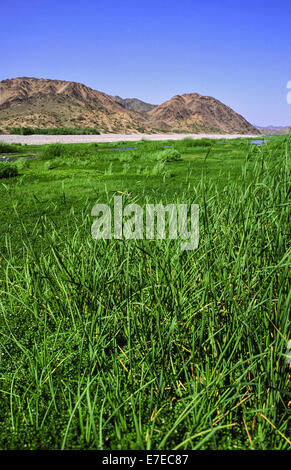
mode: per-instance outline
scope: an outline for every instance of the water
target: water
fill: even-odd
[[[251,144],[259,146],[261,146],[266,143],[268,142],[268,140],[260,139],[254,139],[256,140],[251,140],[250,143]],[[227,142],[217,142],[217,144],[221,144],[221,145],[229,143]]]
[[[268,142],[268,140],[258,139],[257,140],[253,140],[249,143],[259,146],[263,146],[262,145]]]
[[[21,158],[28,160],[31,160],[36,158],[36,156],[17,157],[15,156],[1,156],[0,158],[0,162],[13,162],[20,159]]]

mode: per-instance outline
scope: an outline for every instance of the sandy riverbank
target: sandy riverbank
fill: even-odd
[[[131,135],[123,134],[103,134],[99,135],[31,135],[27,136],[17,135],[0,135],[0,141],[8,143],[18,143],[32,145],[38,145],[56,143],[56,142],[63,143],[79,143],[102,142],[134,141],[144,139],[156,141],[163,140],[180,140],[188,137],[195,139],[207,138],[214,139],[254,138],[258,138],[258,135],[251,135],[229,134],[223,135],[219,134],[215,135],[205,134],[129,134]]]

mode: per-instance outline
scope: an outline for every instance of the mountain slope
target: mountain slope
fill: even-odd
[[[126,98],[124,99],[118,96],[112,96],[113,100],[130,110],[141,113],[144,113],[150,111],[156,107],[156,105],[150,104],[136,98]]]
[[[168,131],[180,131],[196,133],[226,133],[259,134],[258,130],[230,108],[214,98],[203,96],[196,93],[178,95],[163,104],[156,106],[143,102],[135,98],[129,99],[123,99],[119,97],[113,97],[79,83],[59,80],[41,79],[21,77],[19,78],[3,80],[0,84],[0,129],[8,130],[13,127],[95,127],[101,132],[126,133]]]
[[[161,127],[165,129],[173,129],[182,130],[186,129],[193,132],[198,132],[202,130],[210,132],[240,133],[245,134],[251,133],[256,134],[261,133],[240,115],[216,99],[211,97],[201,95],[197,93],[189,93],[175,96],[168,101],[156,107],[147,114],[150,124],[154,126]]]
[[[274,126],[270,125],[270,126],[263,127],[261,126],[255,126],[262,134],[275,135],[281,135],[290,133],[291,127],[285,126]]]
[[[134,131],[141,126],[142,117],[115,102],[109,95],[92,89],[80,83],[55,80],[28,78],[22,78],[10,79],[0,82],[1,91],[0,104],[0,126],[12,127],[19,126],[57,127],[64,126],[74,127],[81,126],[97,127],[102,131]]]

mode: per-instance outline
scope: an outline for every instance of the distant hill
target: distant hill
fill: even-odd
[[[250,124],[245,119],[230,108],[214,98],[192,93],[174,97],[170,100],[157,106],[149,104],[135,98],[126,98],[114,97],[88,87],[80,83],[60,80],[41,79],[25,77],[7,79],[0,82],[0,129],[7,132],[14,127],[93,127],[104,133],[133,133],[166,131],[164,132],[224,133],[260,134],[260,131]]]
[[[156,107],[156,105],[150,104],[136,98],[126,98],[124,99],[118,96],[112,96],[113,100],[115,101],[126,108],[133,111],[141,113],[145,113],[152,110],[152,109]]]
[[[254,126],[263,134],[275,135],[279,135],[286,134],[290,132],[291,127],[287,126],[273,126],[272,125],[264,127],[260,126]]]
[[[175,96],[168,101],[156,107],[147,114],[150,124],[154,126],[159,126],[168,129],[173,129],[182,130],[186,129],[192,132],[200,132],[204,131],[211,132],[215,132],[251,134],[260,134],[260,132],[240,115],[213,97],[203,96],[197,93],[189,93]]]

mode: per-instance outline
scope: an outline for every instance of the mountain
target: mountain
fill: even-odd
[[[203,131],[219,133],[222,132],[226,133],[259,134],[261,133],[240,115],[216,99],[208,96],[203,96],[197,93],[189,93],[175,96],[168,101],[156,107],[146,114],[151,125],[161,127],[165,129],[187,130],[193,132],[199,132]]]
[[[271,126],[255,126],[262,134],[277,135],[287,134],[290,132],[291,128],[290,126],[275,126],[269,125]]]
[[[1,93],[0,98],[0,128],[7,127],[59,127],[63,126],[72,127],[95,127],[104,132],[116,132],[120,131],[135,132],[142,124],[141,116],[125,108],[119,104],[108,95],[99,91],[94,90],[80,83],[66,81],[21,77],[23,78],[8,79],[0,82]]]
[[[258,130],[230,108],[214,98],[204,96],[194,93],[174,96],[171,100],[157,106],[149,104],[135,98],[124,99],[106,94],[88,87],[80,83],[67,81],[22,77],[13,79],[7,79],[0,82],[0,129],[8,131],[13,127],[96,127],[101,132],[105,133],[109,132],[116,133],[164,132],[222,133],[260,134]]]
[[[258,128],[259,129],[272,129],[277,130],[282,129],[286,126],[276,126],[272,125],[266,126],[259,126],[254,124],[254,126]]]
[[[154,108],[156,107],[156,105],[150,104],[136,98],[126,98],[124,99],[118,96],[112,96],[113,100],[115,101],[124,107],[128,109],[136,112],[143,113],[150,111]]]

